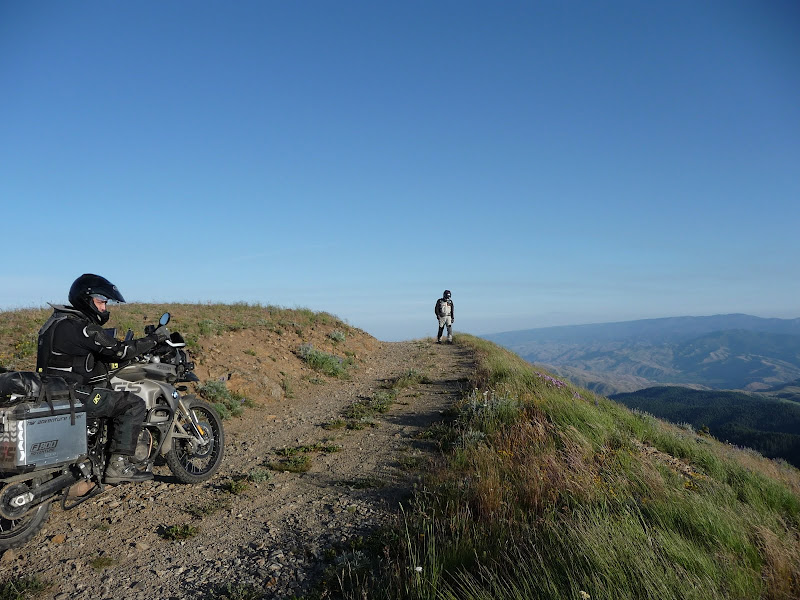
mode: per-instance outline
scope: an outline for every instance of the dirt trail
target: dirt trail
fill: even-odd
[[[431,448],[418,439],[418,433],[441,418],[441,413],[461,395],[472,367],[472,355],[462,347],[421,340],[395,343],[378,342],[359,361],[349,380],[326,379],[323,384],[302,387],[293,397],[246,410],[243,417],[226,420],[226,455],[220,474],[205,484],[190,486],[176,483],[165,465],[157,468],[154,482],[120,485],[71,512],[55,508],[43,532],[24,548],[5,553],[0,560],[1,580],[34,574],[51,585],[40,598],[91,599],[216,598],[225,585],[246,585],[263,592],[265,598],[289,598],[302,595],[327,565],[325,551],[392,519],[400,500],[408,496],[417,473],[410,466]],[[326,430],[321,426],[341,418],[344,410],[360,398],[372,398],[389,381],[412,370],[425,374],[427,381],[400,390],[388,412],[375,416],[376,428]],[[234,478],[265,471],[264,464],[282,459],[275,451],[317,444],[341,446],[338,452],[314,452],[311,469],[303,474],[270,471],[270,480],[252,484],[240,494],[230,493],[228,485]],[[165,527],[187,525],[199,529],[197,534],[180,542],[163,539]]]

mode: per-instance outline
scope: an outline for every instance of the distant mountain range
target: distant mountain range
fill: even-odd
[[[605,395],[636,390],[666,384],[716,389],[765,390],[800,379],[800,319],[768,319],[741,314],[700,317],[678,317],[600,324],[552,327],[491,334],[484,337],[515,352],[527,360],[546,367],[578,384]]]

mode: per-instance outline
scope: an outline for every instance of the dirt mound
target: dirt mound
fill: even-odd
[[[219,379],[228,381],[229,388],[260,404],[280,399],[286,395],[302,394],[321,382],[321,375],[298,356],[300,347],[309,344],[316,349],[335,356],[343,361],[349,359],[357,364],[365,364],[373,353],[381,347],[381,343],[361,330],[347,326],[340,322],[317,323],[305,328],[295,327],[279,330],[265,328],[231,331],[218,335],[201,338],[192,352],[196,365],[195,372],[202,381]]]

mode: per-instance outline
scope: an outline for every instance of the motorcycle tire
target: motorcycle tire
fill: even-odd
[[[11,519],[0,517],[0,551],[21,547],[30,540],[41,530],[48,518],[50,510],[51,502],[48,500],[17,518]]]
[[[224,451],[224,432],[221,419],[212,405],[205,401],[192,396],[188,396],[183,399],[188,409],[195,414],[204,434],[205,445],[194,449],[191,442],[185,439],[174,438],[171,442],[172,446],[165,456],[168,467],[179,481],[190,484],[199,483],[207,480],[215,474],[222,462]],[[190,430],[189,423],[180,422],[185,429]],[[178,419],[182,419],[179,414]]]

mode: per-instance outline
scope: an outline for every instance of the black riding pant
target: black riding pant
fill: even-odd
[[[111,442],[110,452],[129,456],[134,454],[137,442],[146,414],[146,406],[144,401],[138,396],[127,391],[121,391],[104,388],[95,388],[88,391],[76,390],[76,396],[85,404],[87,417],[102,418],[109,419],[109,435]]]

